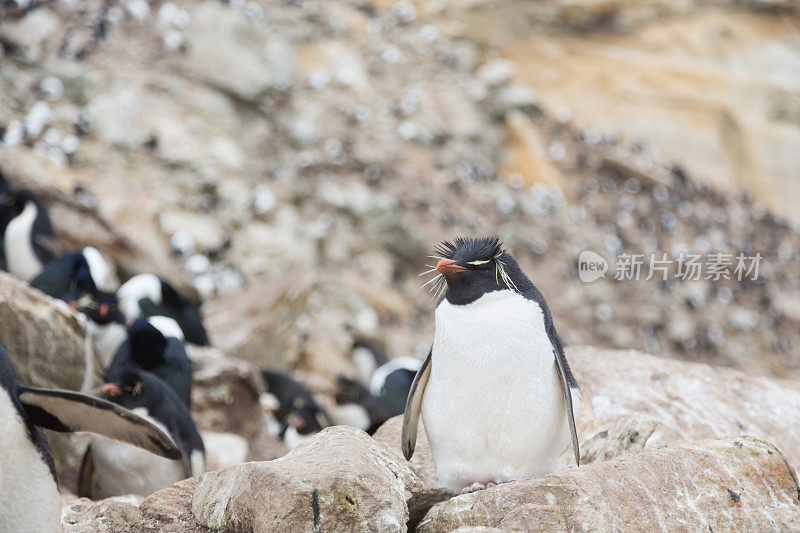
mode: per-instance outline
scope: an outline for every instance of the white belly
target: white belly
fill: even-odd
[[[91,487],[91,498],[95,500],[119,495],[132,494],[147,496],[157,491],[185,478],[182,460],[170,460],[153,454],[131,445],[94,435],[91,442],[92,455],[94,462],[94,474]],[[143,409],[133,409],[138,415],[143,416],[166,432],[163,426],[145,414]]]
[[[571,443],[566,411],[552,345],[545,331],[542,311],[538,305],[516,293],[505,290],[489,293],[469,305],[457,306],[444,301],[437,307],[430,379],[423,398],[422,413],[438,476],[444,486],[457,491],[472,483],[505,482],[555,471],[557,458]],[[573,392],[574,408],[577,414],[579,395]]]
[[[0,389],[0,475],[0,532],[29,532],[33,533],[60,531],[60,502],[57,487],[48,467],[29,438],[26,427],[5,390]]]
[[[7,226],[4,237],[4,249],[9,273],[25,281],[30,281],[41,272],[43,265],[34,252],[31,239],[32,228],[36,218],[38,210],[34,202],[28,201],[20,215],[11,220]]]

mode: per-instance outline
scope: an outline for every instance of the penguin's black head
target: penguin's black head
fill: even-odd
[[[300,435],[306,435],[318,432],[328,426],[332,425],[329,417],[319,406],[302,384],[285,374],[278,372],[264,370],[262,374],[267,385],[268,392],[274,395],[279,400],[279,407],[275,414],[278,420],[285,429],[290,426],[294,427]]]
[[[459,237],[452,241],[443,241],[435,250],[434,258],[439,260],[436,267],[431,270],[439,273],[427,283],[433,283],[432,291],[440,298],[443,294],[451,304],[463,305],[473,302],[486,293],[499,290],[513,290],[518,292],[525,278],[511,255],[503,249],[498,237],[468,238]]]
[[[121,312],[118,305],[118,299],[115,293],[101,291],[96,289],[93,291],[76,291],[70,296],[68,300],[70,307],[82,313],[94,322],[102,325],[109,324],[113,322],[124,323],[124,317]]]
[[[162,298],[162,303],[167,306],[175,308],[183,308],[190,305],[189,300],[176,290],[173,286],[163,279],[160,278]]]
[[[140,318],[133,322],[128,329],[128,339],[130,346],[130,354],[132,359],[137,362],[140,367],[146,370],[151,371],[165,362],[165,356],[164,352],[167,346],[167,340],[159,330],[149,323],[146,319]]]
[[[110,369],[104,377],[105,384],[103,385],[101,397],[129,409],[140,407],[146,407],[151,408],[158,405],[164,401],[163,393],[167,386],[150,373],[138,369],[128,368]]]
[[[42,203],[40,197],[32,191],[27,189],[16,189],[11,192],[9,197],[6,200],[15,216],[21,213],[29,201],[33,202],[37,207],[41,207]]]
[[[343,405],[347,404],[360,403],[364,396],[369,394],[365,387],[358,382],[340,375],[337,379],[336,386],[334,390],[334,397],[337,405]]]

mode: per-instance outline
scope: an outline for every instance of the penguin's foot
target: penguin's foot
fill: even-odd
[[[485,489],[486,485],[481,483],[475,482],[470,485],[462,489],[462,494],[466,494]]]
[[[498,484],[494,482],[490,482],[484,483],[475,482],[461,490],[462,494],[466,494],[481,490],[487,489],[493,487]]]

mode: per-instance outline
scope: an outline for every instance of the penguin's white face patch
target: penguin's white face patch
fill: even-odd
[[[158,277],[152,274],[140,274],[130,279],[120,287],[117,293],[120,309],[125,316],[126,321],[130,322],[139,317],[141,313],[139,306],[139,300],[146,298],[157,304],[161,303],[162,298],[161,293],[161,283]]]
[[[103,288],[110,272],[110,268],[98,250],[93,247],[87,247],[83,249],[83,255],[86,260],[90,270],[90,274],[97,288],[99,289]]]
[[[0,387],[0,451],[0,520],[0,531],[30,531],[43,532],[60,531],[60,502],[57,487],[48,466],[29,437],[27,427],[6,391]]]
[[[183,342],[185,340],[183,332],[177,322],[173,318],[157,315],[159,316],[152,316],[147,319],[150,324],[158,330],[166,338],[173,337]]]

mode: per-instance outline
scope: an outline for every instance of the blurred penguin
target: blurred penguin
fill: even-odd
[[[378,341],[367,337],[359,333],[351,326],[345,327],[353,336],[353,343],[351,349],[351,359],[358,373],[359,379],[364,385],[369,386],[374,372],[379,367],[387,362],[388,360],[385,350]]]
[[[37,276],[30,281],[31,286],[38,289],[52,297],[69,302],[74,301],[85,295],[95,296],[101,293],[100,289],[105,283],[111,270],[98,250],[92,247],[87,247],[80,251],[64,254],[48,263]]]
[[[278,372],[264,370],[262,374],[267,387],[267,391],[277,402],[277,407],[274,412],[279,425],[276,437],[281,439],[288,448],[292,449],[301,443],[307,440],[326,427],[333,425],[329,416],[316,402],[306,388],[288,375]]]
[[[181,452],[178,458],[167,459],[146,454],[128,444],[117,442],[101,437],[93,437],[81,464],[78,485],[78,495],[96,500],[113,496],[128,494],[148,495],[183,479],[199,475],[205,469],[205,448],[201,437],[187,407],[169,386],[154,375],[143,370],[127,368],[119,368],[108,371],[102,395],[111,402],[130,410],[152,423],[170,436]]]
[[[42,428],[62,432],[87,431],[129,443],[119,445],[128,446],[144,456],[166,461],[180,458],[181,453],[167,434],[140,416],[104,400],[69,391],[37,389],[19,385],[9,354],[0,345],[0,451],[0,532],[60,532],[61,506],[53,458]]]
[[[45,206],[41,199],[34,192],[24,189],[11,191],[9,198],[10,203],[8,207],[13,217],[6,226],[4,233],[3,245],[7,269],[12,274],[19,278],[29,282],[41,272],[44,266],[54,258],[55,240],[51,222]]]
[[[192,373],[192,363],[181,340],[173,336],[166,335],[157,327],[147,319],[140,318],[134,321],[127,330],[127,338],[118,349],[107,371],[113,375],[122,369],[141,369],[152,373],[167,384],[188,408],[191,403]],[[161,316],[159,321],[165,329],[170,319]],[[169,325],[167,331],[181,329],[174,325]]]
[[[387,404],[381,399],[375,396],[358,381],[341,376],[337,380],[334,392],[335,406],[330,409],[331,418],[336,424],[356,427],[372,435],[392,414]]]
[[[153,274],[141,274],[133,277],[121,286],[117,293],[120,303],[120,307],[128,323],[138,318],[145,316],[165,316],[174,319],[179,325],[187,342],[199,345],[209,345],[208,338],[199,308],[191,302],[166,281]]]
[[[404,413],[407,398],[415,376],[421,365],[421,361],[411,357],[400,357],[390,361],[376,370],[372,377],[370,385],[370,392],[375,396],[381,399],[389,408],[392,416]]]

